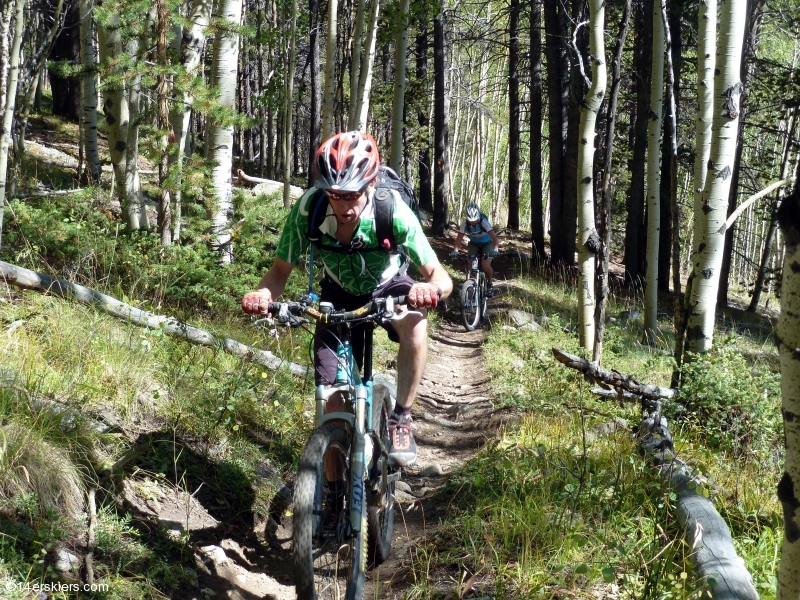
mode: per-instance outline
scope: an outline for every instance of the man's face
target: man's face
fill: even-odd
[[[473,227],[473,228],[478,225],[479,221],[480,220],[467,220],[467,224],[471,227]]]
[[[370,184],[359,192],[336,193],[335,191],[327,190],[325,192],[329,200],[337,219],[338,223],[343,225],[353,223],[357,221],[367,202],[367,194],[373,184]]]

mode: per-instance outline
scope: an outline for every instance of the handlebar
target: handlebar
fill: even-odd
[[[312,307],[312,299],[308,296],[303,296],[299,301],[285,302],[270,302],[268,311],[279,325],[298,326],[305,322],[313,320],[324,325],[333,325],[347,322],[372,320],[381,321],[395,319],[395,306],[407,304],[405,295],[374,299],[361,307],[350,311],[341,310],[337,311],[325,302],[319,309]],[[418,311],[408,311],[401,316],[404,316]],[[256,323],[262,322],[270,319],[258,319]]]

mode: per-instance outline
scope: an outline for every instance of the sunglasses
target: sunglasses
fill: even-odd
[[[359,191],[355,192],[345,193],[336,193],[326,189],[325,193],[327,197],[331,200],[341,201],[348,202],[353,202],[358,200],[363,194],[364,190]]]

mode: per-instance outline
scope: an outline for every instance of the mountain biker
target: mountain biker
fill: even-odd
[[[244,295],[241,308],[248,314],[265,314],[270,301],[281,295],[295,263],[310,247],[308,235],[309,204],[321,189],[329,200],[326,215],[319,228],[322,234],[316,246],[324,266],[320,301],[331,302],[336,310],[358,308],[374,298],[406,295],[410,306],[420,309],[423,315],[452,292],[452,281],[438,260],[412,210],[400,199],[395,200],[392,227],[396,243],[425,279],[419,283],[405,273],[402,257],[396,252],[390,253],[388,240],[378,243],[375,224],[375,184],[381,162],[375,140],[368,134],[351,131],[336,134],[321,144],[315,156],[316,185],[306,191],[291,210],[281,235],[273,265],[262,278],[257,289]],[[399,343],[397,362],[397,400],[389,421],[390,440],[389,459],[394,466],[409,466],[416,460],[416,445],[411,429],[411,408],[427,359],[427,319],[423,316],[411,314],[386,326],[390,339]],[[332,385],[337,372],[336,339],[328,329],[318,326],[315,333],[315,375],[317,385]],[[359,368],[363,365],[364,327],[353,327],[351,343]],[[341,398],[333,397],[327,401],[326,413],[344,410]]]
[[[487,217],[481,213],[479,206],[473,202],[466,206],[466,215],[461,224],[450,256],[458,256],[461,242],[465,234],[469,237],[467,252],[468,256],[487,255],[481,261],[481,268],[487,279],[487,297],[491,298],[495,295],[492,282],[493,272],[491,257],[495,256],[499,251],[499,240]]]

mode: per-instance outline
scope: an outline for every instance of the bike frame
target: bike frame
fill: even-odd
[[[350,325],[346,323],[338,326],[344,333],[339,338],[337,353],[339,360],[336,379],[333,385],[329,387],[322,385],[317,386],[315,396],[315,428],[332,421],[343,422],[346,426],[351,437],[350,454],[350,470],[351,474],[349,496],[352,500],[349,518],[352,531],[358,533],[365,524],[366,514],[364,507],[365,494],[364,483],[364,470],[370,466],[365,463],[365,447],[367,434],[372,438],[373,448],[372,458],[388,452],[377,434],[372,430],[373,390],[372,371],[374,323],[365,323],[364,372],[362,377],[355,360],[350,341]],[[352,410],[325,413],[327,402],[330,397],[341,392],[346,406],[350,406]],[[388,472],[382,472],[381,493],[385,492],[385,487],[388,483]]]

